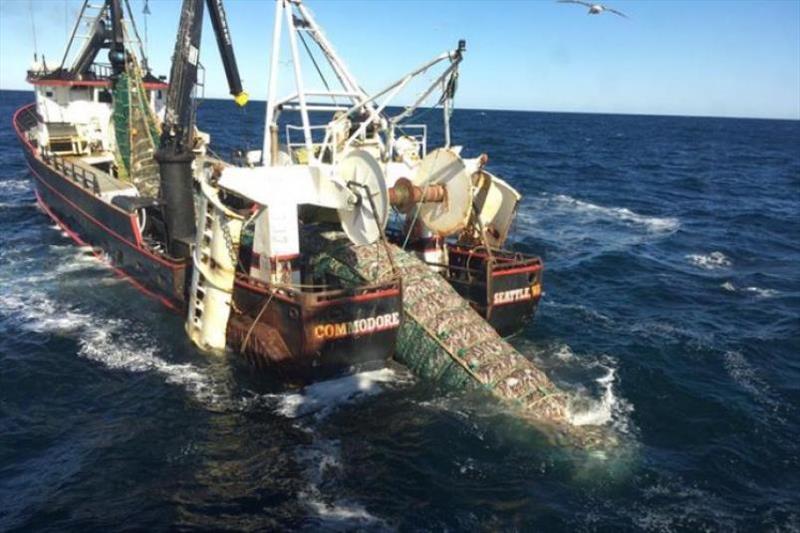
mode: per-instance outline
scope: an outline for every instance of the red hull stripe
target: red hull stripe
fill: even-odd
[[[351,302],[361,302],[375,299],[392,297],[400,295],[400,290],[396,288],[389,289],[365,294],[339,298],[332,300],[318,303],[316,307],[322,307]],[[274,294],[267,287],[261,287],[250,283],[238,277],[235,282],[236,285],[251,291],[266,295],[266,294]],[[275,297],[286,301],[290,303],[299,303],[279,293],[281,292],[274,292]]]
[[[36,104],[29,104],[20,108],[16,111],[12,120],[15,130],[19,139],[27,148],[31,154],[39,160],[35,149],[19,129],[17,122],[18,115],[33,108]],[[143,243],[141,234],[139,230],[135,215],[125,211],[112,204],[105,203],[103,204],[118,212],[123,216],[129,218],[132,230],[135,240],[135,245],[141,248]],[[63,180],[77,189],[81,193],[87,196],[91,196],[85,190],[65,178]],[[90,197],[92,201],[96,201],[95,197]],[[153,256],[154,259],[159,260],[158,256]]]
[[[493,277],[496,277],[509,275],[523,273],[528,273],[537,272],[543,269],[541,265],[534,265],[530,266],[509,269],[507,270],[493,271]]]
[[[318,303],[316,307],[323,307],[333,305],[339,305],[345,303],[357,303],[376,299],[387,298],[397,296],[400,294],[400,290],[395,288],[385,290],[335,299]]]
[[[55,80],[39,79],[37,80],[28,80],[29,83],[35,86],[68,86],[97,87],[111,87],[111,81],[101,80]],[[164,83],[159,83],[145,82],[143,84],[144,88],[149,90],[158,89],[164,89],[168,88],[168,84]]]
[[[180,264],[172,263],[150,253],[146,250],[138,246],[109,228],[99,221],[84,211],[43,179],[29,164],[28,167],[40,183],[44,185],[74,209],[81,213],[82,216],[91,221],[110,235],[116,238],[141,254],[171,269],[175,270],[183,267]]]
[[[88,246],[92,248],[92,253],[97,259],[106,265],[119,276],[123,278],[139,291],[148,296],[155,299],[177,313],[181,313],[180,309],[167,299],[151,291],[142,285],[125,272],[109,263],[99,251],[85,242],[53,213],[43,200],[37,191],[34,191],[39,205],[45,212],[72,240],[80,246]]]

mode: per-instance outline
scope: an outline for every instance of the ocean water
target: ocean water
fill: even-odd
[[[512,239],[520,250],[542,255],[546,263],[545,294],[536,320],[512,341],[576,398],[572,423],[604,426],[624,437],[626,455],[570,452],[548,442],[502,407],[469,394],[442,390],[396,366],[291,391],[229,359],[204,357],[184,340],[181,320],[121,281],[86,250],[77,249],[36,207],[31,183],[10,123],[13,110],[31,99],[30,93],[0,93],[0,531],[149,529],[326,530],[799,531],[800,519],[800,121],[559,114],[457,110],[453,116],[454,138],[470,154],[489,153],[490,168],[525,194]],[[229,102],[205,101],[198,113],[216,151],[225,157],[236,147],[258,147],[263,104],[239,112]],[[437,117],[430,114],[432,138],[441,136]]]

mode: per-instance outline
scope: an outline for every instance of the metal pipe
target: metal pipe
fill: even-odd
[[[296,30],[291,9],[285,9],[287,27],[292,55],[295,76],[298,93],[298,100],[301,107],[300,111],[304,132],[306,148],[308,152],[308,160],[310,161],[314,159],[313,149],[309,118],[306,104],[300,59],[295,32]]]
[[[444,80],[446,76],[452,72],[457,67],[461,59],[457,59],[431,84],[427,90],[423,92],[421,96],[410,106],[408,106],[404,112],[390,119],[391,123],[396,124],[411,115],[418,106],[427,98],[437,85]]]
[[[367,98],[366,94],[357,83],[348,70],[345,64],[338,56],[335,50],[324,34],[311,13],[299,0],[290,0],[295,4],[312,31],[309,32],[312,39],[315,41],[322,51],[328,58],[332,68],[342,84],[348,91],[357,93],[358,97],[363,100]]]
[[[73,28],[73,30],[65,49],[59,69],[63,68],[68,54],[76,34],[85,10],[88,4],[88,0],[85,0],[82,6],[77,19],[76,23]]]
[[[274,165],[275,161],[268,159],[272,151],[271,145],[273,141],[271,131],[272,123],[275,118],[274,115],[276,92],[278,62],[279,58],[282,17],[284,6],[283,0],[276,1],[276,3],[271,55],[265,121],[265,127],[261,161],[264,166]]]
[[[389,203],[402,213],[409,213],[414,206],[425,203],[443,203],[446,199],[446,189],[444,185],[437,184],[429,185],[424,188],[415,185],[407,178],[399,178],[389,190]]]

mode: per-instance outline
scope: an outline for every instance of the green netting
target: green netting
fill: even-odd
[[[450,388],[478,388],[517,406],[532,418],[563,422],[567,416],[567,399],[542,372],[496,333],[494,329],[461,298],[447,281],[411,254],[391,246],[394,262],[403,280],[403,300],[404,320],[398,335],[395,358],[417,374]],[[315,258],[313,269],[317,276],[331,274],[348,283],[356,284],[393,276],[385,248],[381,246],[352,246],[338,238],[320,246],[325,251]]]
[[[129,175],[130,161],[130,129],[129,125],[130,107],[130,102],[129,79],[127,74],[123,73],[117,79],[114,84],[113,91],[113,111],[112,120],[114,127],[117,148],[116,152],[118,172],[121,179],[126,179]]]
[[[117,146],[117,164],[120,178],[130,180],[144,196],[157,197],[159,184],[158,165],[153,157],[159,144],[159,133],[156,119],[149,105],[147,94],[142,82],[142,73],[131,55],[127,65],[127,71],[118,77],[113,86],[113,121]]]

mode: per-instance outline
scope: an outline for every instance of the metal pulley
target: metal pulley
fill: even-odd
[[[429,230],[440,236],[447,236],[458,232],[466,226],[470,219],[472,200],[472,182],[463,160],[453,149],[441,148],[430,153],[422,160],[412,181],[414,185],[420,188],[425,196],[432,188],[443,190],[441,201],[420,203],[418,217]]]
[[[360,245],[373,243],[379,239],[383,230],[386,226],[388,219],[389,196],[384,175],[378,162],[371,154],[363,150],[356,150],[347,155],[339,164],[336,169],[336,176],[347,188],[351,194],[347,201],[347,205],[337,209],[342,227],[349,239],[355,244]]]

